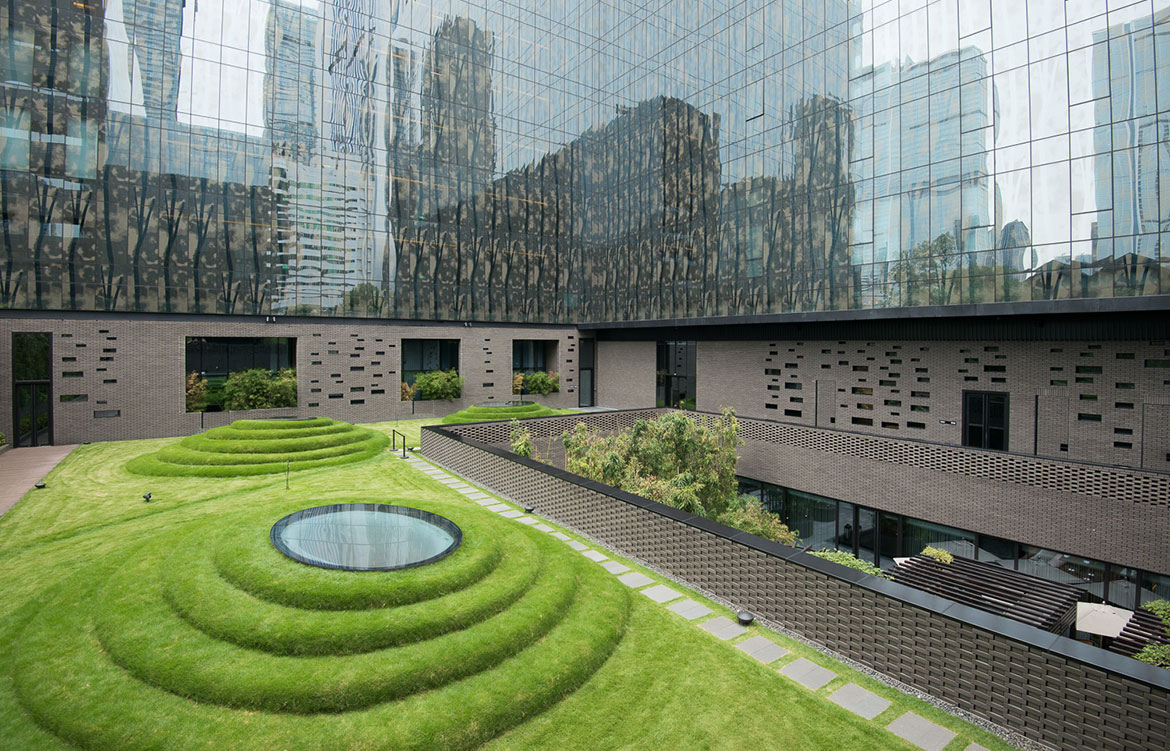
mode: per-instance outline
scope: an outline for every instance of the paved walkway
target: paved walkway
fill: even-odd
[[[62,445],[11,449],[0,455],[0,516],[13,507],[36,482],[42,479],[76,447],[76,445]]]
[[[551,535],[602,566],[621,582],[721,640],[731,643],[745,654],[831,702],[867,720],[872,721],[924,751],[942,751],[958,734],[912,712],[904,711],[899,716],[887,711],[893,703],[849,681],[833,670],[796,655],[758,632],[757,627],[745,627],[723,615],[699,621],[714,613],[711,609],[642,573],[630,571],[629,567],[609,559],[607,555],[543,523],[536,517],[515,509],[512,502],[506,502],[465,482],[416,454],[408,454],[405,461],[417,470],[456,490],[488,510]],[[988,751],[984,746],[963,740],[962,751]]]

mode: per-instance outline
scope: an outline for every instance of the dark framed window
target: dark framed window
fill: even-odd
[[[402,381],[413,384],[420,373],[437,370],[459,370],[459,339],[403,339],[401,343],[402,351]]]
[[[1008,450],[1009,394],[1002,392],[967,391],[963,393],[963,446],[995,450]]]

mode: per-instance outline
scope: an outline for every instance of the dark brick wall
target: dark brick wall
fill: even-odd
[[[655,342],[626,342],[601,340],[597,342],[596,363],[597,380],[596,393],[596,403],[601,406],[623,409],[653,407],[655,403],[655,389],[656,347]]]
[[[433,460],[504,496],[533,502],[541,515],[578,530],[615,549],[767,618],[888,675],[1051,747],[1076,751],[1161,751],[1170,746],[1170,673],[1003,619],[956,605],[897,584],[872,578],[795,551],[592,483],[576,481],[561,471],[502,455],[457,434],[424,429],[423,453]]]
[[[822,340],[797,341],[779,339],[772,341],[699,341],[697,354],[698,404],[708,411],[731,405],[739,415],[958,445],[962,443],[962,391],[1006,391],[1010,396],[1009,451],[1159,470],[1170,470],[1170,438],[1165,429],[1167,413],[1154,405],[1170,405],[1170,347],[1165,341],[1048,342],[1032,341],[858,341]]]
[[[187,435],[243,417],[324,415],[338,419],[363,422],[412,417],[411,404],[400,401],[401,339],[406,338],[460,338],[460,374],[466,378],[463,398],[453,402],[415,402],[413,417],[442,416],[472,403],[510,400],[513,339],[556,339],[562,388],[540,401],[554,407],[576,406],[576,330],[570,327],[530,327],[438,325],[400,325],[371,321],[265,322],[261,320],[212,317],[164,320],[145,316],[94,319],[69,314],[0,318],[0,433],[12,431],[11,332],[18,331],[52,332],[54,441],[60,443]],[[184,400],[185,339],[189,336],[238,337],[295,337],[298,377],[298,408],[226,413],[186,414]],[[86,394],[86,401],[60,402],[62,394]],[[94,418],[94,411],[118,410],[119,417]]]

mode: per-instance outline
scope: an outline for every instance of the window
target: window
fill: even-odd
[[[1008,450],[1008,394],[1000,392],[985,392],[969,391],[963,393],[963,445],[978,448],[997,450]]]
[[[554,371],[556,367],[557,353],[557,340],[514,340],[512,344],[512,368],[513,372],[529,373]]]
[[[402,380],[412,385],[419,374],[426,371],[459,369],[459,339],[402,339]]]

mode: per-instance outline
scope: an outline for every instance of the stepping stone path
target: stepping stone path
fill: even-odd
[[[764,664],[769,664],[787,655],[789,651],[764,637],[756,635],[736,645],[737,648]]]
[[[789,678],[814,691],[819,689],[837,677],[837,674],[804,658],[800,658],[795,661],[781,668],[779,672]]]
[[[887,730],[926,751],[941,751],[957,734],[912,712],[908,712],[887,725]]]
[[[738,636],[746,632],[747,628],[728,618],[723,616],[719,616],[700,624],[701,628],[711,633],[718,638],[724,640],[729,640]]]
[[[657,603],[664,604],[681,597],[681,593],[616,561],[531,516],[527,515],[415,456],[407,456],[404,460],[415,468],[490,510],[561,540],[600,565],[622,583]],[[906,712],[885,727],[888,731],[926,751],[941,751],[956,737],[956,733],[912,712]],[[851,682],[833,692],[828,700],[867,720],[874,720],[891,706],[890,701]],[[778,669],[779,673],[813,691],[819,690],[838,677],[836,673],[805,658],[799,658]],[[736,648],[765,665],[771,664],[790,654],[788,650],[760,634],[735,644]],[[746,633],[749,629],[724,616],[717,616],[697,625],[718,638],[727,641]],[[689,621],[696,621],[711,614],[712,609],[695,600],[687,598],[666,605],[667,609]],[[970,743],[963,751],[990,751],[979,743]]]
[[[694,620],[698,618],[703,617],[713,612],[711,609],[694,600],[687,599],[668,606],[668,609],[688,620]]]
[[[849,683],[831,695],[829,700],[866,719],[872,719],[889,707],[891,702],[853,683]]]
[[[642,594],[646,596],[656,603],[663,603],[681,597],[682,594],[664,585],[657,585],[655,586],[640,590]]]
[[[618,575],[628,572],[630,569],[626,566],[615,561],[606,561],[601,564],[603,568],[611,574]]]
[[[632,572],[619,577],[618,581],[627,586],[632,588],[636,588],[644,586],[653,582],[649,577],[637,572]]]

